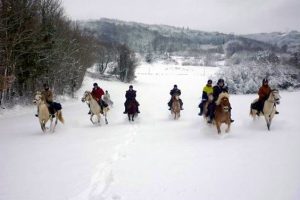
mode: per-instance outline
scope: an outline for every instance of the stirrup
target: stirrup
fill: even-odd
[[[38,114],[35,114],[35,117],[38,117]]]

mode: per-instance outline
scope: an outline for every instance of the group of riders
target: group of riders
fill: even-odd
[[[223,79],[219,79],[216,85],[212,87],[212,80],[208,80],[207,83],[203,89],[202,95],[202,99],[199,105],[200,111],[199,116],[205,114],[208,119],[208,123],[212,123],[214,116],[216,106],[216,102],[220,94],[224,92],[228,94],[228,88],[225,84]],[[271,89],[268,83],[268,79],[264,78],[262,82],[262,85],[259,89],[258,94],[259,96],[258,101],[252,104],[252,108],[256,110],[258,116],[263,110],[264,103],[270,95]],[[61,109],[61,105],[53,101],[53,93],[50,89],[48,84],[43,84],[44,89],[41,93],[43,99],[47,104],[49,109],[50,115],[54,118],[55,112]],[[102,88],[98,86],[98,84],[94,82],[93,87],[91,94],[95,100],[100,104],[101,110],[109,105],[105,102],[110,100],[110,95],[106,89],[105,93]],[[137,108],[137,113],[140,113],[139,108],[139,104],[136,98],[136,90],[133,90],[133,86],[131,84],[125,95],[126,100],[124,104],[125,108],[124,114],[127,114],[128,110],[127,109],[129,103],[134,103]],[[168,104],[170,111],[173,101],[173,96],[181,96],[181,91],[176,84],[170,91],[171,98]],[[203,113],[204,105],[209,102],[206,113]],[[179,97],[180,109],[183,110],[183,102]],[[213,100],[209,101],[209,96],[212,95],[212,99]],[[232,109],[230,106],[229,110],[230,114]],[[88,114],[92,114],[90,110]],[[277,110],[274,114],[278,114]],[[231,119],[231,123],[235,120]]]
[[[212,101],[208,103],[207,109],[207,113],[205,113],[206,117],[208,117],[208,123],[212,123],[212,122],[214,118],[214,114],[216,106],[216,101],[217,101],[220,94],[224,92],[228,94],[228,88],[225,84],[223,79],[219,79],[216,85],[212,87],[212,80],[208,80],[207,83],[203,89],[202,95],[202,99],[199,105],[200,111],[198,115],[202,116],[203,114],[204,107],[205,103],[209,101],[209,95],[212,95]],[[258,92],[259,97],[258,100],[251,105],[252,109],[258,110],[257,111],[257,115],[259,116],[263,111],[264,102],[267,100],[271,92],[271,88],[270,88],[268,79],[265,78],[262,80],[262,84]],[[230,105],[229,109],[230,115],[231,116],[231,111],[232,109]],[[275,114],[279,114],[278,110],[277,112],[276,110]],[[231,123],[235,121],[231,118]]]

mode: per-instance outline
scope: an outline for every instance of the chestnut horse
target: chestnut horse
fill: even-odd
[[[50,119],[50,131],[53,132],[54,132],[58,120],[62,123],[64,123],[64,121],[61,110],[56,111],[55,113],[55,117],[56,117],[54,125],[52,126],[53,119],[52,116],[49,111],[48,106],[45,102],[42,97],[41,92],[38,91],[35,96],[33,103],[37,105],[38,109],[38,116],[41,128],[44,133],[46,130],[46,124]]]
[[[279,91],[276,89],[272,89],[270,93],[268,98],[264,103],[263,109],[263,113],[260,113],[260,115],[264,115],[268,130],[270,130],[271,123],[276,111],[276,104],[279,104],[281,96],[279,95]],[[253,104],[259,100],[257,99],[255,100],[254,100],[250,107],[250,115],[255,119],[257,114],[257,110],[252,108],[252,104]]]
[[[174,114],[174,119],[178,119],[180,116],[180,109],[181,111],[180,106],[179,97],[178,95],[174,95],[172,98],[171,113],[173,116]]]
[[[215,117],[215,121],[218,132],[219,135],[221,133],[221,129],[220,128],[222,123],[223,123],[227,124],[227,128],[225,131],[225,132],[229,132],[231,123],[230,108],[231,108],[229,100],[229,94],[227,93],[221,93],[219,96],[217,101],[216,102]]]

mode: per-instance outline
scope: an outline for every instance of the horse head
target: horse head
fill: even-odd
[[[280,100],[281,96],[279,95],[279,91],[277,89],[273,89],[270,94],[270,97],[273,99],[271,100],[275,102],[273,103],[280,104]]]
[[[216,105],[220,105],[222,108],[224,112],[229,112],[230,108],[229,95],[229,94],[224,92],[220,94],[216,102]]]
[[[87,91],[85,91],[83,97],[81,99],[82,102],[90,101],[91,92]]]
[[[40,104],[42,101],[42,95],[40,91],[37,91],[33,101],[34,104]]]

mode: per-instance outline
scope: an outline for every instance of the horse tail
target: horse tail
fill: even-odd
[[[62,115],[62,112],[60,111],[58,111],[57,118],[58,118],[60,122],[64,124],[64,119]]]

